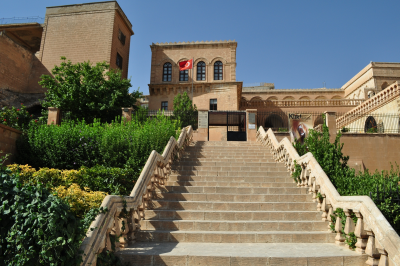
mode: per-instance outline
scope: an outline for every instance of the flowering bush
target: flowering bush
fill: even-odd
[[[78,217],[83,217],[91,209],[100,207],[101,204],[107,193],[99,191],[92,191],[88,188],[81,189],[78,184],[72,184],[70,187],[62,186],[55,187],[52,191],[53,194],[62,199],[69,204],[72,212]]]
[[[1,109],[0,114],[0,123],[19,130],[24,130],[28,127],[30,122],[33,118],[31,114],[30,115],[28,111],[26,111],[26,107],[21,103],[21,107],[19,108],[12,107],[10,108],[6,106]]]
[[[57,169],[41,168],[37,171],[29,165],[23,165],[13,164],[7,166],[13,173],[19,174],[19,179],[23,184],[27,184],[31,183],[36,184],[42,184],[51,190],[55,187],[62,186],[68,187],[76,183],[80,188],[84,190],[88,188],[93,191],[102,191],[110,194],[121,195],[129,195],[134,186],[135,178],[134,171],[129,169],[115,168],[101,166],[97,166],[90,168],[82,167],[78,170],[61,170]]]

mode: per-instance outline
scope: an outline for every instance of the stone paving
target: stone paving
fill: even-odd
[[[345,248],[335,245],[335,235],[328,230],[328,223],[323,221],[307,189],[297,187],[282,164],[275,162],[267,149],[255,143],[243,142],[196,142],[186,148],[186,153],[180,161],[174,164],[172,172],[165,186],[156,189],[150,209],[145,211],[145,220],[141,220],[141,230],[137,235],[136,243],[117,253],[124,262],[128,262],[132,265],[364,265],[367,258]]]

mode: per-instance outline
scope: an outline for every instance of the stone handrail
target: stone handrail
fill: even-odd
[[[395,231],[369,196],[340,196],[328,177],[314,157],[310,152],[300,157],[290,141],[286,138],[278,142],[271,128],[266,133],[263,127],[260,127],[257,133],[257,141],[270,148],[275,160],[284,162],[290,172],[293,173],[295,169],[295,160],[302,168],[301,174],[297,184],[301,187],[305,187],[309,188],[309,193],[313,195],[313,201],[318,203],[317,210],[322,212],[322,220],[332,222],[331,216],[336,208],[342,208],[346,215],[346,225],[343,233],[340,216],[336,218],[335,229],[337,233],[335,243],[339,245],[345,245],[342,233],[348,234],[353,231],[357,237],[356,252],[368,255],[367,265],[390,265],[396,265],[400,266],[400,237]],[[358,219],[355,225],[351,217],[352,213],[356,215]],[[318,193],[322,195],[322,197],[318,196]]]
[[[313,100],[257,100],[253,101],[241,100],[241,107],[273,107],[271,106],[278,107],[301,107],[305,106],[309,107],[342,106],[357,106],[363,103],[365,101],[361,99],[317,99]]]
[[[98,215],[92,223],[80,248],[83,252],[83,262],[81,265],[96,265],[97,254],[101,253],[104,249],[111,250],[112,246],[110,235],[118,241],[114,243],[116,251],[127,246],[128,241],[133,242],[135,239],[135,234],[140,228],[140,220],[144,218],[144,212],[148,205],[148,201],[151,200],[156,185],[163,185],[165,179],[169,173],[175,156],[180,157],[184,147],[189,144],[192,137],[193,131],[191,126],[183,128],[178,140],[171,137],[164,150],[162,156],[153,149],[132,191],[129,196],[125,196],[107,195],[104,199],[100,207],[107,208],[107,212]]]
[[[400,95],[400,90],[397,81],[392,84],[371,98],[359,105],[342,116],[336,119],[336,128],[338,129],[342,128],[356,120],[360,118],[360,116],[373,111],[385,104],[391,101]]]

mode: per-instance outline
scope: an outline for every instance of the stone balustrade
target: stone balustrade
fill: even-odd
[[[271,128],[266,133],[263,127],[260,127],[257,133],[257,140],[270,149],[276,161],[284,162],[288,170],[293,173],[295,169],[295,161],[303,168],[300,177],[297,181],[298,187],[309,187],[309,194],[313,194],[313,201],[318,202],[317,209],[322,212],[322,220],[332,223],[331,214],[338,208],[342,208],[346,215],[346,221],[344,232],[342,231],[341,217],[336,217],[335,230],[337,233],[335,240],[335,244],[345,246],[345,240],[342,233],[350,234],[353,231],[357,239],[355,252],[368,255],[367,265],[400,265],[400,238],[369,196],[340,196],[328,177],[314,157],[310,152],[300,157],[295,149],[287,138],[278,142]],[[353,212],[358,219],[356,225],[351,218]]]
[[[120,196],[110,195],[105,197],[101,205],[102,208],[107,208],[107,212],[98,215],[91,225],[81,246],[83,253],[83,261],[82,265],[96,265],[97,255],[105,249],[110,250],[114,241],[116,251],[126,247],[128,242],[134,242],[136,233],[140,227],[140,220],[144,218],[144,211],[148,206],[149,202],[152,198],[156,185],[163,185],[170,171],[174,158],[179,158],[183,150],[190,142],[192,137],[193,131],[191,126],[183,129],[178,139],[171,137],[164,150],[162,155],[153,150],[148,159],[132,191],[129,196]]]
[[[373,111],[397,98],[400,94],[399,86],[397,81],[396,81],[385,89],[378,93],[376,95],[359,105],[342,116],[336,119],[336,128],[342,128],[356,120],[360,119],[360,115],[362,115]]]
[[[357,106],[363,103],[365,101],[362,99],[316,99],[314,100],[259,100],[253,101],[241,100],[240,104],[241,108],[246,107],[250,108],[251,107],[317,107],[340,106]]]

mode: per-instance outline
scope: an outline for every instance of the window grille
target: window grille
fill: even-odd
[[[119,30],[118,38],[123,45],[125,45],[126,35],[123,34],[121,30]]]
[[[217,99],[210,99],[210,109],[208,110],[217,110]]]
[[[172,73],[172,64],[168,62],[164,64],[163,69],[163,77],[162,81],[171,81]]]
[[[217,61],[216,63],[215,61],[214,68],[214,80],[223,80],[223,65],[221,61]]]
[[[116,66],[117,64],[118,68],[122,69],[123,61],[123,59],[119,53],[117,53],[116,62]]]
[[[205,76],[206,70],[206,64],[202,61],[200,61],[197,65],[197,80],[200,81],[206,80]]]
[[[168,109],[168,101],[163,101],[161,104],[161,110],[163,110],[167,111]]]
[[[188,70],[182,70],[184,71],[180,71],[179,80],[180,81],[188,81]]]

